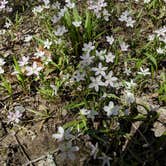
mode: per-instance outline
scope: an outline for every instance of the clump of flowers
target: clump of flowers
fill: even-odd
[[[126,11],[123,12],[119,18],[119,21],[124,22],[126,22],[126,26],[128,27],[132,27],[133,29],[134,24],[136,21],[132,19],[131,15],[130,17],[130,12],[126,10]]]
[[[97,18],[101,18],[103,15],[103,18],[107,21],[109,21],[109,17],[110,15],[107,9],[106,10],[107,4],[104,0],[99,0],[95,1],[89,0],[88,3],[88,7],[89,5],[88,9],[92,10],[96,16]]]
[[[86,165],[92,162],[103,165],[110,165],[112,159],[117,162],[122,159],[120,155],[128,156],[128,142],[132,136],[132,125],[140,118],[142,122],[147,119],[146,114],[142,116],[137,106],[140,106],[148,110],[148,114],[151,110],[146,106],[138,102],[138,99],[145,95],[148,90],[148,95],[157,96],[155,102],[160,104],[158,91],[163,94],[163,100],[165,100],[165,70],[166,36],[166,27],[158,17],[164,18],[162,11],[165,11],[164,6],[155,18],[156,9],[159,9],[165,1],[136,0],[132,1],[118,0],[120,1],[96,0],[87,0],[85,4],[80,1],[66,0],[63,2],[55,2],[48,0],[40,0],[30,11],[37,30],[33,32],[17,32],[20,28],[25,17],[18,19],[19,13],[14,21],[6,18],[6,21],[0,30],[0,38],[5,39],[0,46],[0,77],[2,93],[0,97],[8,93],[13,102],[16,99],[24,99],[16,97],[19,95],[35,99],[36,104],[29,104],[35,109],[27,109],[33,115],[30,121],[41,120],[45,123],[50,123],[49,119],[59,118],[63,124],[57,128],[57,132],[52,134],[52,140],[57,142],[59,155],[61,159],[65,161],[72,160],[72,162],[76,160],[78,151],[84,152],[83,160],[87,160]],[[23,124],[19,122],[23,119],[25,109],[21,107],[15,107],[13,111],[4,112],[8,122],[18,126]],[[4,0],[0,0],[0,12],[5,12],[8,8],[10,1]],[[15,42],[17,49],[17,44],[21,43],[20,52],[15,51]],[[8,45],[8,37],[13,48],[9,51],[6,45]],[[152,85],[155,79],[158,80],[156,84]],[[52,157],[50,157],[50,163],[54,162]],[[153,97],[150,97],[151,104]],[[151,13],[154,14],[151,19]],[[157,28],[151,29],[157,25]],[[126,157],[123,157],[124,162]]]
[[[60,151],[60,155],[63,160],[69,159],[70,160],[75,160],[76,156],[75,158],[75,152],[79,151],[79,147],[78,146],[74,146],[73,147],[72,142],[75,138],[74,135],[71,134],[70,131],[71,133],[71,128],[69,128],[66,130],[64,130],[64,128],[60,126],[58,128],[58,133],[52,135],[52,137],[58,141],[59,142],[59,146],[58,148]]]

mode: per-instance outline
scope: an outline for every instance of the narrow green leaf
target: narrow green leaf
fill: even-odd
[[[70,109],[79,108],[81,106],[85,105],[85,102],[80,102],[82,103],[72,103],[66,106],[65,105],[65,109]]]
[[[157,62],[155,57],[151,54],[146,53],[147,58],[152,62],[156,69],[157,69]]]

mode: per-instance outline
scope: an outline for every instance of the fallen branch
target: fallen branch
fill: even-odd
[[[58,152],[59,149],[55,149],[54,151],[48,152],[47,153],[47,154],[41,156],[33,160],[29,161],[26,163],[21,166],[27,166],[31,164],[35,163],[46,158],[48,155],[49,154],[53,154],[57,152]]]

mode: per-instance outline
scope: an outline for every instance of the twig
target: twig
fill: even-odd
[[[129,149],[131,148],[128,148],[129,153],[141,164],[143,164],[143,161],[136,155]]]
[[[47,157],[49,153],[50,154],[53,154],[57,152],[58,152],[59,149],[55,149],[54,151],[49,152],[48,151],[46,155],[43,155],[38,158],[37,158],[26,163],[21,166],[27,166],[31,164],[39,161]]]
[[[142,137],[148,146],[149,145],[150,145],[146,138],[139,129],[138,126],[137,128],[133,122],[132,126],[137,130],[140,135],[141,137],[142,135]]]
[[[148,112],[150,112],[150,109],[146,104],[137,102],[137,105],[141,106]]]
[[[17,136],[17,132],[14,136],[15,136],[16,141],[19,145],[21,150],[25,156],[29,163],[31,161],[30,157],[29,157],[24,148],[19,140]],[[28,164],[34,166],[36,166],[32,163]]]
[[[7,135],[5,135],[0,138],[0,142],[4,140],[2,139],[5,139]]]
[[[132,123],[131,131],[130,132],[131,136],[130,139],[128,139],[126,140],[124,146],[123,144],[123,149],[122,150],[124,153],[125,154],[127,149],[126,149],[130,142],[129,142],[132,138],[138,129],[139,127],[142,123],[143,122],[138,122],[137,126],[136,127],[134,123]]]
[[[0,98],[0,102],[3,102],[7,100],[12,97],[13,98],[14,97],[15,98],[19,96],[21,93],[22,95],[22,91],[18,92],[16,92],[11,95],[9,95],[1,99]]]

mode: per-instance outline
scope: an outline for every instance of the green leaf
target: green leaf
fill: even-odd
[[[90,39],[92,28],[92,24],[90,12],[87,10],[86,12],[86,16],[85,25],[84,25],[87,35],[86,37],[89,39]]]
[[[22,86],[25,87],[25,80],[20,67],[15,57],[13,57],[14,65],[15,70],[19,73],[16,75],[19,82],[21,82]]]
[[[6,88],[7,92],[8,90],[9,95],[12,95],[12,91],[13,93],[11,84],[6,78],[2,76],[0,77],[2,81],[1,86],[5,88]]]
[[[79,103],[72,103],[66,106],[65,105],[65,109],[70,109],[68,110],[78,108],[86,104],[84,103],[86,102],[83,102]]]
[[[74,8],[73,11],[74,20],[79,21],[81,20],[81,16],[80,18],[77,8]]]
[[[120,98],[114,94],[108,94],[108,96],[109,98],[118,99],[120,100]]]
[[[64,125],[63,126],[65,129],[71,127],[77,126],[81,121],[82,120],[74,120],[69,122],[68,122]]]
[[[157,70],[157,63],[156,59],[152,54],[146,53],[147,58],[150,60]]]
[[[65,20],[68,27],[71,27],[72,23],[70,13],[67,11],[66,10],[65,16]]]
[[[86,16],[85,25],[85,29],[88,29],[89,26],[90,28],[91,22],[90,14],[87,10],[86,12]]]

